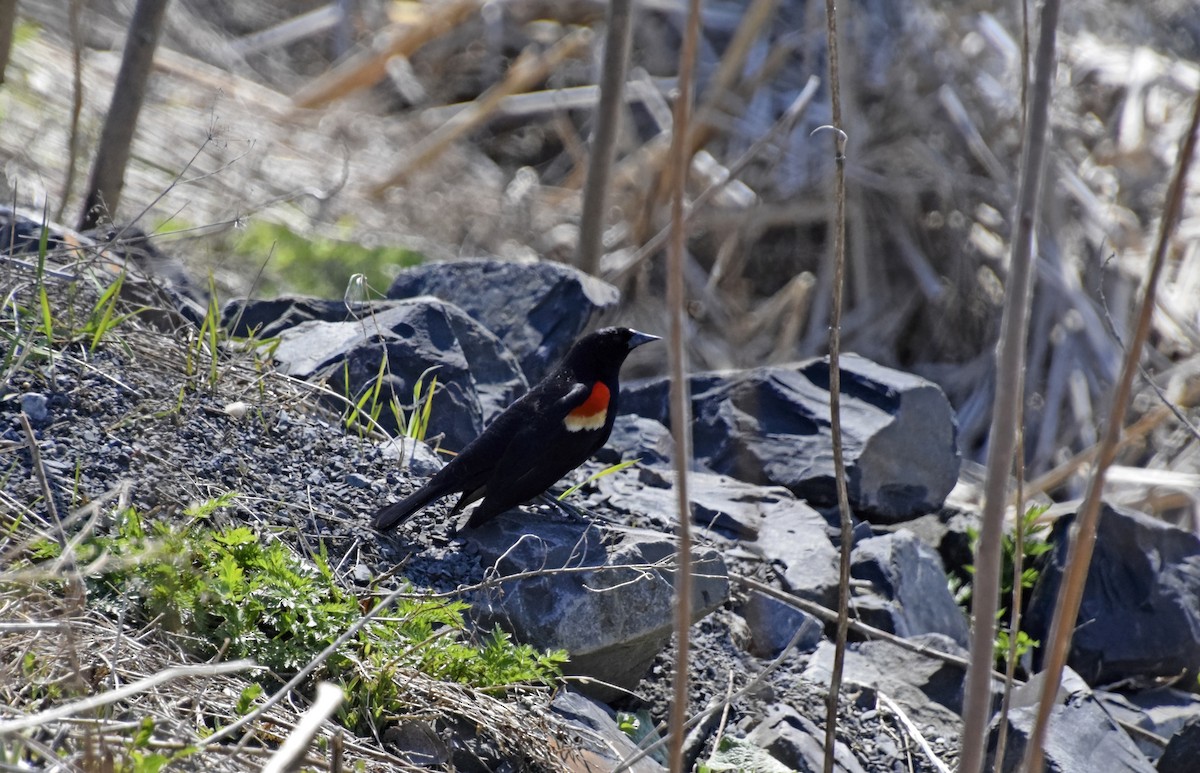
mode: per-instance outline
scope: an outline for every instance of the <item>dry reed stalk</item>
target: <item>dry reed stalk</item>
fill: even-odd
[[[498,108],[504,97],[529,88],[543,80],[564,61],[577,55],[590,44],[593,34],[590,29],[582,28],[569,33],[540,55],[532,53],[532,49],[526,49],[505,75],[504,79],[481,94],[472,107],[459,113],[428,135],[412,149],[408,159],[383,180],[369,187],[371,195],[379,197],[390,188],[404,183],[409,176],[435,161],[457,140],[486,121]]]
[[[405,29],[402,25],[394,25],[381,32],[375,46],[345,61],[300,90],[292,100],[296,108],[316,108],[382,81],[387,75],[387,61],[395,56],[410,57],[427,43],[445,35],[457,27],[477,11],[479,4],[478,0],[457,0],[443,5],[425,6],[425,13],[420,22]]]
[[[684,203],[687,172],[691,157],[687,143],[694,96],[693,82],[701,20],[701,0],[689,0],[685,33],[678,66],[679,88],[674,113],[668,169],[673,170],[673,184],[670,189],[671,229],[667,266],[667,304],[669,316],[670,419],[675,449],[674,457],[678,544],[674,619],[676,648],[668,735],[670,739],[668,758],[671,773],[684,773],[683,750],[685,724],[688,711],[689,657],[692,595],[691,506],[688,491],[688,475],[691,463],[690,399],[685,358],[685,275],[686,229]]]
[[[825,6],[829,80],[834,138],[834,183],[832,219],[834,275],[830,302],[829,355],[830,431],[840,525],[838,609],[834,654],[827,697],[823,768],[826,773],[832,773],[835,763],[838,702],[840,694],[849,621],[850,567],[853,538],[853,523],[849,505],[841,426],[840,397],[840,355],[842,335],[842,319],[846,256],[846,211],[845,156],[847,136],[843,128],[836,0],[826,0]]]
[[[995,622],[1000,586],[1002,537],[1007,499],[1006,491],[1012,467],[1021,402],[1033,267],[1033,237],[1038,215],[1046,149],[1059,8],[1059,0],[1046,0],[1041,13],[1039,40],[1034,65],[1035,77],[1025,125],[1005,300],[997,358],[997,381],[989,441],[984,505],[972,595],[971,665],[968,670],[964,706],[960,773],[978,773],[982,769],[991,701],[990,678],[994,657]]]
[[[606,203],[620,120],[623,110],[623,93],[630,46],[632,22],[632,0],[610,0],[609,4],[600,89],[600,96],[595,115],[596,122],[582,203],[582,210],[575,266],[592,275],[597,274],[603,249],[602,237],[607,211]]]

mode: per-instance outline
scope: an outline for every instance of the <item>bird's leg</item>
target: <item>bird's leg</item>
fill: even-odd
[[[544,492],[538,496],[538,499],[552,508],[557,509],[561,512],[572,518],[589,523],[596,520],[591,514],[587,513],[565,500],[560,500],[548,492]]]

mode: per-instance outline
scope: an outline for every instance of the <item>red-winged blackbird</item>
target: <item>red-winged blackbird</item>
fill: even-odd
[[[659,337],[620,327],[611,327],[588,334],[575,343],[562,362],[537,385],[502,412],[487,428],[423,486],[409,497],[380,509],[372,518],[371,526],[381,532],[392,528],[433,501],[452,494],[462,493],[450,515],[451,519],[466,506],[483,498],[467,522],[473,528],[539,495],[593,455],[608,439],[616,417],[619,370],[630,351]]]

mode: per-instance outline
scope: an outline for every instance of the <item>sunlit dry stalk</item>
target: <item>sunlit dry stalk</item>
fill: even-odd
[[[630,45],[632,21],[632,0],[610,0],[609,4],[599,98],[595,118],[586,183],[584,188],[576,266],[587,273],[597,274],[603,249],[602,238],[606,211],[607,191],[611,174],[621,116],[624,109],[623,92]]]
[[[680,55],[678,87],[674,112],[669,168],[671,181],[671,233],[668,249],[668,274],[667,299],[669,316],[670,416],[675,448],[674,460],[678,518],[678,562],[675,617],[676,653],[669,727],[669,766],[672,773],[682,773],[684,731],[687,709],[692,584],[691,563],[690,501],[688,493],[688,476],[691,454],[689,395],[684,358],[684,270],[685,228],[684,197],[690,161],[687,145],[688,127],[692,108],[694,67],[700,29],[700,0],[689,0],[686,30]]]
[[[967,677],[963,716],[964,723],[959,773],[979,773],[982,767],[991,702],[990,680],[994,656],[994,641],[1001,568],[1001,544],[1008,486],[1014,453],[1024,377],[1026,343],[1032,279],[1032,246],[1040,196],[1048,131],[1050,94],[1055,66],[1056,31],[1059,8],[1059,0],[1046,0],[1042,11],[1034,71],[1035,77],[1026,115],[1005,300],[997,358],[997,379],[989,441],[984,504],[972,594],[972,617],[971,656]]]

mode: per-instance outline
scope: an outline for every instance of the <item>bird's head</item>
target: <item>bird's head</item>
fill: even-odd
[[[606,327],[585,335],[574,344],[567,357],[568,361],[578,365],[597,364],[614,364],[619,368],[631,351],[640,346],[660,339],[659,337],[625,327]]]

